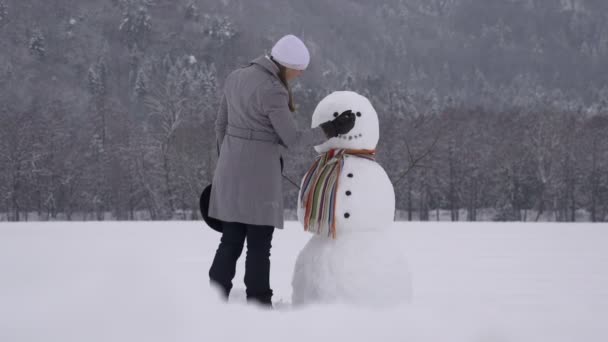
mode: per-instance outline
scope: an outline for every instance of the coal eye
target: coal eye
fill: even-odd
[[[336,111],[333,115],[334,117],[338,117],[339,113],[337,112]]]
[[[362,113],[361,115],[361,112],[357,112],[356,115],[359,117],[361,117]]]

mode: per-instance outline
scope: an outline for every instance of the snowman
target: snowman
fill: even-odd
[[[304,229],[315,234],[301,251],[296,262],[293,278],[293,305],[301,305],[316,303],[340,303],[370,306],[386,306],[409,301],[411,294],[410,279],[406,261],[391,235],[389,228],[394,223],[395,203],[394,189],[385,171],[375,160],[375,151],[379,138],[379,125],[377,113],[367,98],[351,91],[337,91],[329,95],[320,102],[313,113],[312,128],[331,119],[350,109],[357,116],[354,128],[346,134],[337,136],[314,148],[319,155],[302,180],[298,199],[297,216]]]

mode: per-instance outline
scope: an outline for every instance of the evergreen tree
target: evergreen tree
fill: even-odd
[[[34,29],[29,41],[29,49],[31,54],[39,58],[44,58],[47,52],[46,50],[45,37],[40,29]]]
[[[137,75],[135,83],[134,93],[137,99],[141,99],[145,97],[147,95],[148,91],[148,78],[143,68],[140,68],[138,72],[137,71]]]
[[[237,35],[237,29],[227,16],[213,16],[205,15],[203,20],[205,21],[206,25],[205,34],[222,43],[227,41],[233,38]]]
[[[198,7],[195,0],[190,0],[186,6],[185,13],[185,19],[190,20],[197,21],[200,17],[200,15]]]
[[[122,21],[119,27],[119,31],[122,33],[124,41],[130,49],[136,45],[144,50],[149,41],[152,30],[151,16],[149,14],[147,7],[142,5],[134,9],[129,6],[124,10]]]
[[[8,21],[8,5],[6,4],[6,0],[0,0],[0,26],[1,26],[6,22]]]

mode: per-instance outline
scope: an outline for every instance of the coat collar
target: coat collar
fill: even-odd
[[[270,73],[274,76],[278,78],[279,71],[280,71],[278,67],[268,56],[263,55],[251,61],[251,65],[256,65],[261,67],[262,68],[266,71]]]

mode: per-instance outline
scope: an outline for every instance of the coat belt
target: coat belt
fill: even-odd
[[[257,131],[249,129],[236,127],[229,125],[226,128],[226,133],[227,135],[247,140],[252,140],[279,143],[280,141],[279,137],[274,133],[261,131]]]

